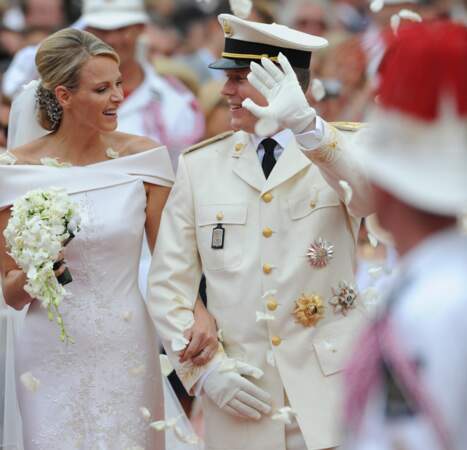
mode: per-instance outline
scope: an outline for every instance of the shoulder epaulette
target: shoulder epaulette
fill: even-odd
[[[230,136],[235,132],[232,131],[229,131],[222,133],[215,136],[206,140],[200,142],[188,148],[183,152],[184,154],[189,153],[195,150],[202,148],[206,146],[224,139]]]
[[[330,124],[339,130],[344,131],[357,131],[367,126],[367,124],[362,122],[350,122],[343,121],[339,122],[331,122]]]

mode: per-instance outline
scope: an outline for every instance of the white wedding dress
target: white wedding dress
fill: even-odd
[[[143,182],[171,186],[173,177],[170,160],[165,146],[155,149],[82,167],[63,168],[17,164],[0,166],[0,208],[7,207],[29,190],[54,186],[64,187],[79,206],[82,218],[82,229],[65,249],[65,257],[74,281],[65,287],[71,294],[60,307],[67,330],[74,340],[73,344],[63,344],[59,338],[59,327],[48,320],[47,313],[37,301],[30,306],[16,344],[17,393],[23,424],[24,450],[164,450],[164,433],[155,431],[140,411],[143,406],[151,412],[151,421],[164,419],[164,408],[158,346],[155,330],[138,287],[138,268],[145,223],[146,196]],[[27,371],[40,381],[35,393],[17,379]]]

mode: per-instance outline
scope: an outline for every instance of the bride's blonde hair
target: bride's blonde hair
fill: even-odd
[[[88,32],[71,28],[66,28],[53,34],[43,41],[37,52],[35,60],[37,69],[41,79],[37,92],[38,120],[41,126],[47,130],[53,131],[59,128],[63,111],[54,93],[56,86],[63,86],[72,91],[79,87],[81,69],[88,59],[94,56],[107,56],[120,63],[119,57],[113,48],[92,34]]]

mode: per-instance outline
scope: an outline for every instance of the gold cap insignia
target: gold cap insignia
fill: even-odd
[[[224,19],[223,22],[223,30],[226,37],[231,37],[233,34],[233,30],[228,20]]]
[[[306,327],[310,327],[316,325],[318,321],[324,317],[324,303],[322,299],[319,295],[310,295],[302,294],[299,298],[295,303],[295,308],[292,314],[295,316],[296,322]]]

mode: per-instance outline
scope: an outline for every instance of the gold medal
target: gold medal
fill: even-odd
[[[310,327],[316,325],[316,323],[324,317],[324,303],[322,299],[319,295],[310,295],[302,294],[299,299],[295,303],[295,308],[292,314],[295,316],[296,322],[306,327]]]

